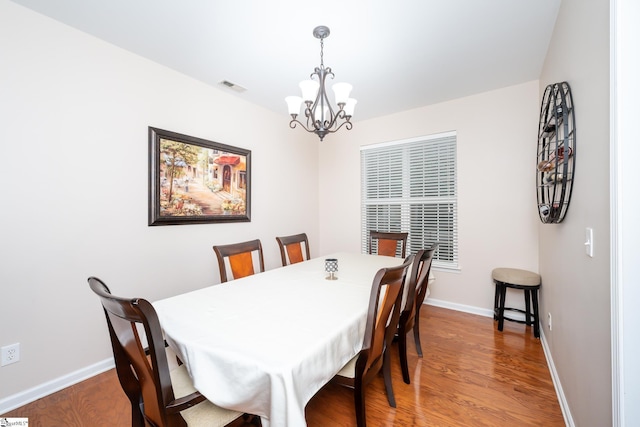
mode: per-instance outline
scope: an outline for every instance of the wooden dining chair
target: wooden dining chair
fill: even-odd
[[[408,233],[402,232],[387,232],[375,231],[371,230],[369,237],[369,254],[374,253],[374,245],[377,249],[376,253],[380,255],[396,257],[398,252],[398,245],[400,245],[400,258],[406,258],[406,249]]]
[[[430,248],[418,251],[414,258],[406,286],[409,289],[405,289],[406,299],[404,306],[401,311],[397,334],[400,359],[403,379],[406,384],[410,384],[410,379],[407,354],[407,335],[413,328],[415,344],[419,357],[423,356],[420,342],[419,319],[420,310],[425,299],[428,287],[430,271],[433,258],[437,245],[436,244]]]
[[[132,405],[132,426],[139,427],[150,425],[161,427],[188,426],[224,426],[240,417],[242,413],[221,408],[213,404],[195,389],[184,364],[169,372],[163,335],[155,309],[148,301],[138,298],[127,299],[112,295],[108,287],[99,278],[91,277],[88,280],[91,290],[100,298],[105,314],[116,366],[116,371],[121,385]],[[143,329],[148,347],[144,347],[144,339],[140,333]]]
[[[283,266],[300,262],[310,259],[310,252],[308,239],[306,233],[302,233],[300,234],[292,235],[288,236],[276,237],[279,247]],[[305,250],[306,258],[303,254],[303,245]]]
[[[258,272],[265,272],[262,247],[260,239],[231,244],[212,246],[217,257],[220,271],[221,282],[226,282],[230,280],[237,279],[255,274],[254,262],[253,257],[254,252],[257,253],[259,268]],[[228,259],[230,270],[231,268],[232,279],[228,278],[225,259]]]
[[[354,393],[357,427],[366,427],[365,395],[364,388],[382,369],[389,406],[396,407],[391,378],[388,348],[391,344],[398,325],[403,285],[407,272],[412,260],[412,256],[400,266],[380,269],[374,277],[370,295],[363,343],[361,351],[343,367],[332,380],[332,382],[352,388]]]

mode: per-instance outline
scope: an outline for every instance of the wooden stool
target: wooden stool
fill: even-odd
[[[541,286],[541,277],[536,273],[524,270],[509,268],[497,268],[492,271],[492,277],[496,285],[494,301],[494,320],[498,320],[498,330],[503,331],[504,320],[507,320],[528,325],[533,325],[534,329],[534,337],[540,338],[539,322],[538,291]],[[525,304],[525,310],[515,308],[505,307],[506,292],[507,288],[524,290]],[[505,310],[516,311],[526,314],[524,321],[506,317],[503,315]]]

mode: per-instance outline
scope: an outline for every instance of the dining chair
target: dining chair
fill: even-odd
[[[371,230],[369,237],[369,254],[374,253],[373,249],[376,245],[378,255],[390,256],[394,257],[397,256],[398,250],[398,245],[400,245],[400,258],[406,258],[406,249],[408,233],[404,232],[387,232],[375,231]]]
[[[308,239],[306,233],[302,233],[300,234],[292,235],[288,236],[276,237],[279,247],[283,266],[300,262],[310,259],[310,252]],[[303,244],[305,249],[306,258],[304,257],[302,248]]]
[[[389,358],[389,352],[385,350],[390,346],[397,329],[404,281],[413,257],[411,257],[400,266],[380,269],[374,277],[369,300],[363,344],[359,353],[354,357],[333,377],[332,382],[352,388],[354,393],[357,427],[366,427],[365,395],[364,388],[382,369],[384,378],[386,394],[390,406],[396,407],[395,399],[392,386]]]
[[[184,364],[171,371],[169,369],[162,330],[155,309],[148,301],[138,298],[127,299],[112,295],[106,284],[96,277],[89,277],[88,281],[91,289],[100,298],[105,314],[116,366],[116,371],[121,385],[132,405],[132,426],[139,427],[150,425],[161,427],[188,426],[224,426],[241,417],[242,413],[221,408],[213,404],[195,389]]]
[[[265,272],[262,247],[260,239],[231,244],[212,246],[217,257],[220,271],[221,282],[226,282],[230,280],[237,279],[255,274],[254,262],[253,257],[254,252],[257,253],[259,268],[258,272]],[[232,279],[228,278],[225,259],[228,259],[229,266],[231,270]]]
[[[400,359],[403,379],[406,384],[410,384],[410,379],[407,354],[407,335],[413,328],[415,344],[419,357],[423,357],[420,340],[419,323],[419,314],[428,289],[430,271],[433,257],[438,244],[434,244],[431,248],[418,251],[413,260],[411,271],[408,278],[405,291],[406,299],[400,315],[397,334]]]

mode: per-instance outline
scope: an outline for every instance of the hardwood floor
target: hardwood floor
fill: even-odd
[[[411,384],[405,384],[402,380],[396,345],[392,348],[393,382],[397,408],[388,407],[382,376],[367,385],[366,398],[367,423],[369,427],[382,426],[546,426],[565,426],[564,420],[551,379],[540,341],[534,338],[530,327],[506,321],[504,332],[498,332],[493,319],[425,305],[421,313],[421,335],[424,358],[418,358],[411,335],[408,348]],[[102,374],[2,415],[8,417],[28,417],[30,427],[125,426],[130,424],[130,406],[119,385],[115,370]],[[355,412],[352,390],[328,383],[307,405],[306,416],[309,427],[355,426]],[[233,425],[240,427],[246,425],[241,421]]]

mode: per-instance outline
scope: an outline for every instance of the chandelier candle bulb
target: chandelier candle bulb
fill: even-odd
[[[313,80],[305,80],[299,83],[302,94],[302,98],[305,102],[310,104],[314,102],[318,93],[319,83]]]
[[[357,104],[357,100],[349,97],[344,108],[345,113],[348,118],[353,116],[354,108],[355,110],[355,105]]]
[[[289,96],[285,98],[286,103],[287,101],[289,115],[296,116],[300,113],[300,108],[302,104],[303,101],[301,97],[295,96]]]
[[[336,104],[339,106],[342,104],[341,110],[343,107],[346,104],[352,89],[352,85],[345,83],[335,83],[332,88],[334,92]]]

